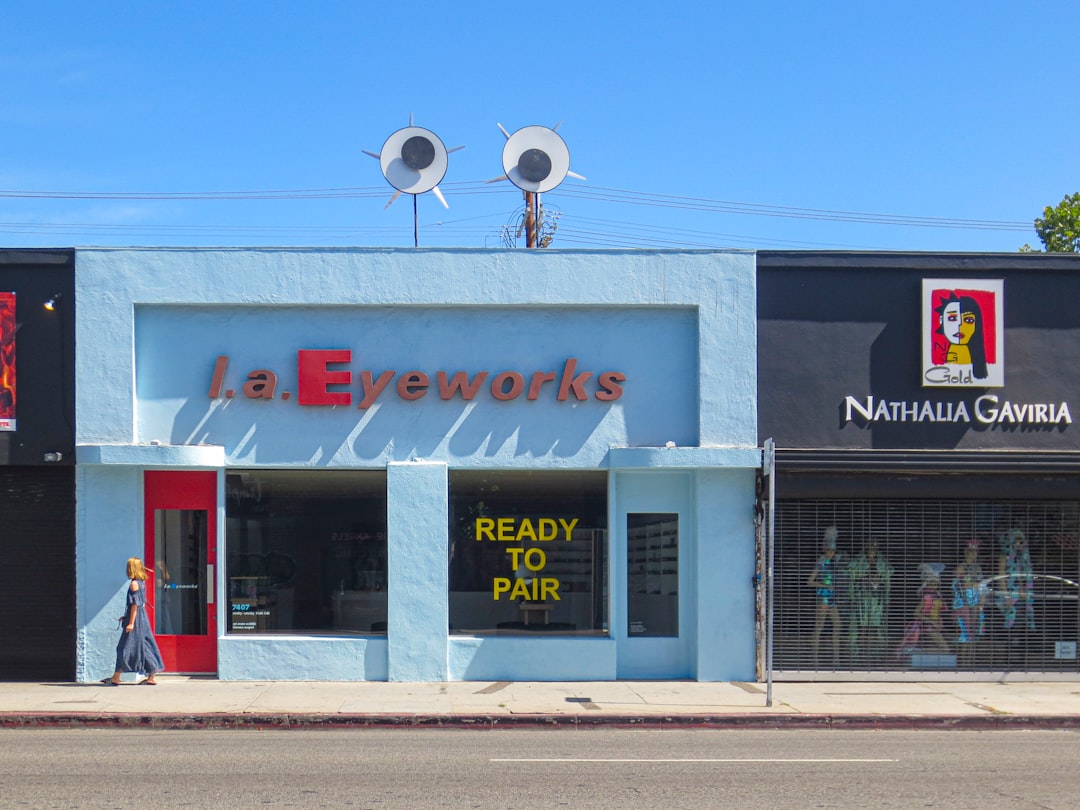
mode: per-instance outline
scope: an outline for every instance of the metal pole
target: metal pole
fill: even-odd
[[[535,194],[530,192],[525,192],[526,213],[525,217],[526,235],[526,242],[527,248],[536,248],[536,225],[534,211]]]
[[[414,247],[418,247],[418,210],[417,195],[413,194],[412,196],[413,202],[414,226]]]
[[[764,442],[764,464],[768,480],[767,529],[766,534],[767,561],[766,578],[766,707],[772,707],[774,616],[774,565],[775,543],[775,446],[771,437]]]
[[[542,225],[540,217],[540,194],[536,192],[533,196],[533,201],[534,243],[534,247],[539,248],[541,245],[540,231]]]

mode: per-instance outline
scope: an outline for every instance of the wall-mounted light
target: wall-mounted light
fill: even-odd
[[[53,463],[60,462],[64,455],[60,452],[46,452],[43,457],[43,460],[48,463]]]
[[[47,311],[52,312],[56,310],[59,305],[61,294],[59,293],[55,293],[43,303],[43,308]]]

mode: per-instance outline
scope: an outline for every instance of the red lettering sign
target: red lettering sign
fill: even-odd
[[[298,402],[302,405],[350,405],[352,398],[350,392],[329,391],[329,385],[349,385],[353,377],[349,371],[332,371],[327,367],[332,364],[351,362],[351,350],[345,349],[336,350],[298,350]]]
[[[446,402],[458,397],[465,401],[473,401],[491,378],[487,389],[494,400],[507,403],[522,398],[532,401],[540,399],[546,385],[549,396],[560,402],[571,400],[582,402],[592,398],[603,403],[621,399],[626,375],[619,371],[577,372],[577,358],[566,358],[561,371],[535,371],[528,373],[510,370],[491,375],[486,371],[474,372],[437,370],[434,374],[434,385],[430,373],[418,370],[407,371],[400,375],[392,368],[377,374],[369,368],[357,371],[359,410],[372,408],[385,392],[395,392],[400,400],[413,401],[423,399],[430,390]],[[333,386],[353,386],[354,372],[330,367],[352,362],[352,352],[348,349],[302,349],[297,354],[296,402],[308,406],[327,406],[350,405],[354,399],[352,390],[335,390]],[[293,390],[278,391],[280,378],[274,370],[263,367],[248,371],[241,391],[247,399],[292,399]],[[236,390],[225,386],[231,357],[220,354],[215,361],[208,392],[210,399],[233,398]]]

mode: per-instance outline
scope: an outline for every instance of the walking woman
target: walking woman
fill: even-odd
[[[121,618],[124,628],[116,649],[115,671],[111,677],[102,680],[103,684],[119,686],[122,672],[144,673],[147,677],[139,683],[146,685],[156,685],[155,675],[164,669],[161,654],[151,629],[149,619],[145,609],[147,571],[141,559],[136,556],[127,560],[127,575],[130,581],[127,592],[125,616]]]

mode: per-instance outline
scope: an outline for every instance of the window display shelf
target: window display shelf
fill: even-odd
[[[650,595],[672,595],[678,593],[678,520],[671,520],[636,528],[629,528],[627,537],[629,590],[631,594]]]
[[[678,533],[678,516],[674,512],[628,516],[627,532],[628,588],[628,635],[637,636],[678,636],[678,594],[679,590]]]

